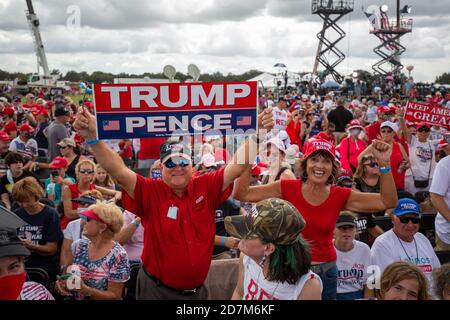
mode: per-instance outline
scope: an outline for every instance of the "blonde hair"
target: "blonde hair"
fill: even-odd
[[[97,176],[94,177],[93,184],[98,185],[104,187],[112,188],[114,185],[114,181],[110,175],[111,174],[107,173],[105,169],[99,164],[96,165],[96,170],[95,174],[97,174],[99,170],[102,170],[106,172],[106,177],[104,182],[102,183],[101,184],[98,180]]]
[[[116,205],[112,203],[98,203],[90,206],[88,209],[94,211],[98,216],[101,219],[108,225],[112,233],[111,236],[120,232],[124,223],[123,215],[121,209]]]
[[[90,160],[86,159],[84,160],[82,160],[77,163],[75,170],[77,180],[79,180],[80,176],[79,170],[82,165],[90,165],[92,168],[94,176],[96,173],[96,166],[94,162]]]
[[[40,200],[44,195],[44,191],[41,185],[32,177],[26,177],[14,184],[12,191],[12,195],[13,199],[17,202],[25,202],[29,201],[33,199],[36,200]]]
[[[385,269],[381,277],[380,284],[380,290],[379,295],[381,299],[383,299],[387,291],[400,282],[404,280],[410,279],[417,280],[419,285],[418,300],[429,300],[430,298],[428,291],[428,285],[427,280],[421,270],[417,267],[406,262],[399,261],[391,264]]]
[[[93,189],[94,190],[89,190],[84,192],[80,194],[80,198],[82,196],[90,196],[95,198],[100,201],[102,201],[104,200],[103,196],[99,190]]]

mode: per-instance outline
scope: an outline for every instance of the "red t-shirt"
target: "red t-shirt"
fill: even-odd
[[[231,158],[227,150],[223,148],[217,147],[216,146],[214,153],[214,155],[216,162],[222,161],[226,163],[228,163],[228,160],[229,162]]]
[[[144,268],[152,275],[168,286],[178,289],[192,289],[202,285],[209,271],[213,249],[215,232],[215,211],[222,201],[230,195],[232,190],[231,186],[223,193],[222,189],[224,176],[224,168],[212,173],[208,173],[191,180],[187,186],[185,195],[180,199],[164,181],[147,178],[138,175],[133,199],[124,190],[122,196],[124,208],[134,213],[142,219],[142,224],[145,230],[144,237],[144,248],[142,252],[142,260]],[[172,207],[178,208],[176,213],[168,210]]]
[[[119,146],[120,150],[124,150],[124,151],[121,156],[122,158],[127,159],[131,159],[132,157],[132,148],[130,144],[126,149],[124,149],[125,143],[126,142],[119,142]]]
[[[335,261],[337,257],[333,242],[333,236],[337,219],[341,211],[345,205],[351,193],[351,189],[332,185],[329,196],[321,205],[317,206],[312,205],[306,201],[301,192],[302,184],[302,180],[281,180],[281,186],[282,198],[292,203],[299,211],[305,220],[306,224],[305,228],[301,234],[309,244],[311,253],[312,261],[319,262],[326,262]]]
[[[371,140],[377,139],[377,136],[381,134],[380,131],[380,129],[381,123],[377,121],[372,124],[366,127],[365,130],[367,134],[369,140],[369,144],[373,141]]]
[[[71,195],[72,199],[78,198],[79,197],[81,192],[80,191],[78,188],[78,182],[75,183],[68,186],[71,192]],[[65,230],[68,224],[71,220],[68,219],[66,215],[63,215],[61,218],[60,223],[61,229],[64,230]],[[75,202],[72,202],[72,209],[75,210],[78,208],[79,204]],[[95,185],[90,183],[89,190],[91,190],[95,189]]]
[[[404,189],[405,187],[405,171],[403,171],[399,173],[398,169],[400,165],[403,160],[403,155],[400,149],[400,147],[398,143],[394,142],[393,145],[392,153],[390,159],[391,170],[392,172],[395,183],[397,189]]]
[[[359,139],[356,141],[351,138],[344,138],[341,142],[339,150],[341,166],[346,170],[353,173],[355,172],[358,165],[358,156],[365,150],[366,146],[365,142]],[[354,170],[350,167],[353,166]]]
[[[141,138],[140,141],[140,149],[138,157],[139,160],[158,159],[160,158],[160,145],[165,142],[165,138]]]
[[[17,126],[15,122],[13,121],[15,120],[11,120],[4,126],[4,130],[8,135],[10,132],[17,131]]]
[[[300,136],[301,127],[301,123],[299,121],[297,124],[293,121],[290,121],[289,125],[287,126],[286,131],[290,139],[290,143],[293,144],[297,144],[299,147],[300,150],[302,147],[302,142]]]

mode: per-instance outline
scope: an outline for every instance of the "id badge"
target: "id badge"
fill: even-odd
[[[167,215],[167,217],[175,220],[177,219],[177,216],[178,208],[173,206],[169,208]]]

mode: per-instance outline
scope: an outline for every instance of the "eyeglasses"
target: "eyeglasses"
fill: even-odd
[[[191,162],[190,160],[184,159],[178,159],[176,160],[172,159],[168,159],[164,164],[165,167],[171,169],[176,167],[177,165],[183,168],[189,166]]]
[[[432,131],[428,128],[421,128],[417,131],[423,133],[424,132],[428,132]]]
[[[403,224],[409,224],[407,223],[412,222],[414,224],[419,224],[420,222],[420,218],[414,217],[399,217],[400,222]]]
[[[81,169],[78,171],[82,174],[93,174],[94,172],[93,170],[85,169]]]
[[[377,162],[372,161],[368,163],[363,164],[365,165],[363,166],[369,166],[373,168],[374,168],[379,166]]]
[[[66,146],[59,146],[60,149],[66,149],[68,147]]]
[[[381,130],[381,133],[391,133],[394,131],[392,130]]]

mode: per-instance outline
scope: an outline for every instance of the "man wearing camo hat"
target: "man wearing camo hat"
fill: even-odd
[[[311,264],[311,257],[306,243],[299,234],[305,228],[305,221],[295,207],[287,201],[274,198],[259,201],[255,206],[251,215],[245,216],[230,216],[225,218],[225,226],[228,233],[232,236],[242,239],[239,244],[239,248],[243,254],[240,259],[238,283],[231,299],[260,300],[321,300],[322,284],[320,278],[310,270]]]

